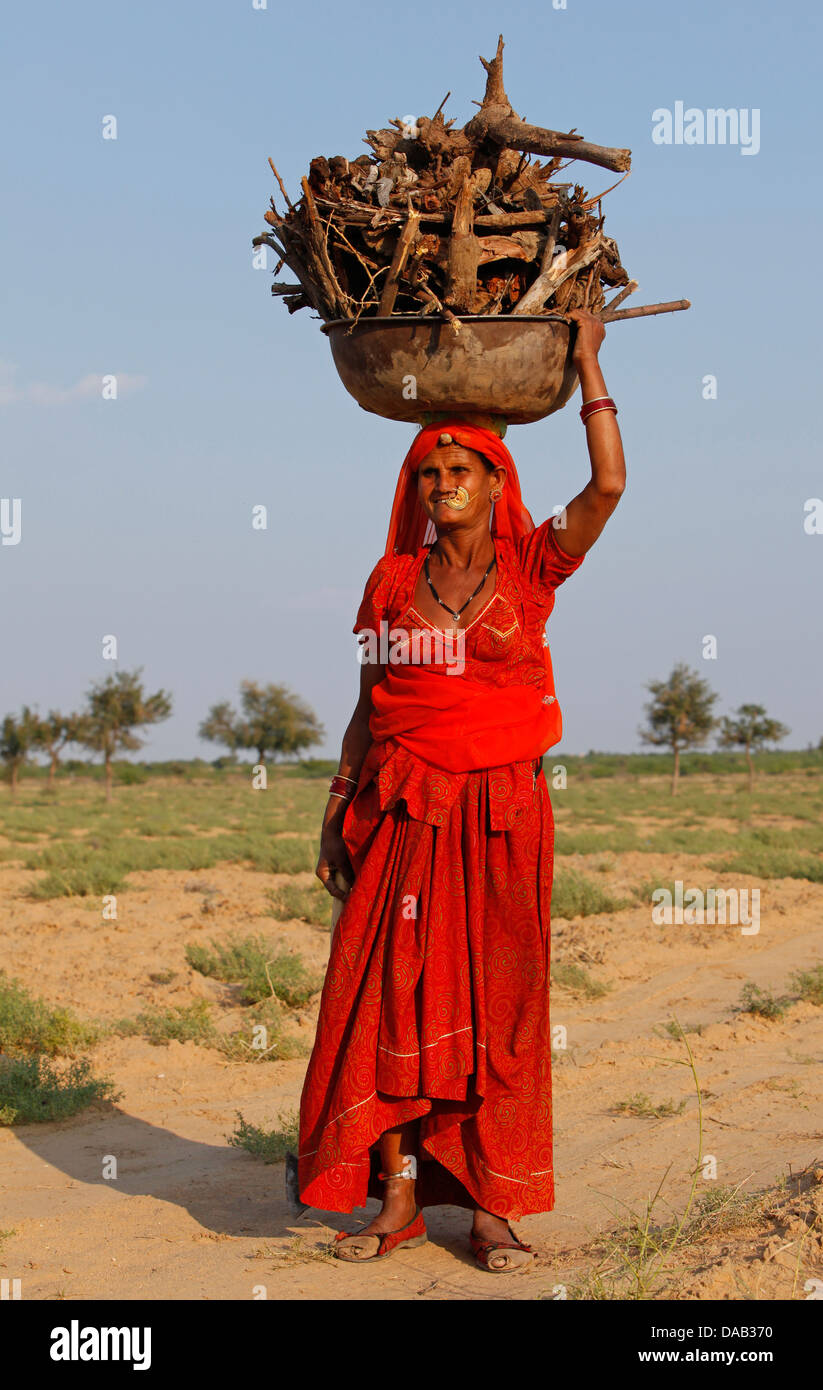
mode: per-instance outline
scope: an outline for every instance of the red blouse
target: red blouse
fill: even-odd
[[[516,543],[495,538],[498,580],[492,597],[464,631],[464,672],[449,677],[456,682],[465,679],[498,688],[512,685],[545,687],[544,704],[555,703],[545,625],[553,608],[555,589],[579,567],[584,557],[571,557],[561,549],[551,517]],[[444,825],[450,807],[473,772],[448,772],[425,761],[391,737],[373,741],[361,771],[357,796],[347,809],[343,831],[354,859],[370,828],[372,817],[360,793],[376,781],[380,811],[385,811],[402,798],[413,818]],[[381,557],[368,579],[353,630],[356,634],[379,633],[382,621],[387,623],[392,640],[399,630],[437,630],[414,609],[413,595],[428,548],[422,546],[415,555],[399,554]],[[490,829],[508,829],[533,798],[538,761],[530,759],[480,771],[487,783]],[[558,710],[557,739],[561,734]]]

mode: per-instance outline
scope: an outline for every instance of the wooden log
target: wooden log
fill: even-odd
[[[520,233],[520,238],[512,236],[498,235],[482,236],[477,238],[480,251],[479,264],[483,265],[496,260],[511,258],[530,262],[536,259],[539,244],[537,233]],[[532,238],[535,244],[527,241],[526,237]]]
[[[554,209],[550,208],[540,211],[530,211],[477,215],[474,222],[475,229],[492,230],[492,229],[542,227],[554,216]]]
[[[473,203],[471,179],[465,176],[456,202],[448,255],[448,270],[444,301],[455,313],[470,313],[475,292],[480,252],[479,244],[473,232]]]
[[[571,159],[577,159],[619,172],[628,171],[631,167],[631,149],[604,147],[585,141],[580,137],[538,127],[507,116],[493,116],[480,110],[465,128],[467,135],[478,144],[488,141],[496,145],[534,154],[550,155]]]
[[[255,248],[261,245],[266,245],[277,252],[278,256],[285,260],[283,248],[274,236],[270,234],[263,234],[252,239],[252,244]]]
[[[307,264],[302,254],[303,246],[299,241],[294,232],[283,224],[281,231],[284,249],[282,253],[284,261],[298,280],[309,304],[323,318],[327,317],[324,306],[324,301],[317,285],[314,273]]]
[[[454,159],[450,166],[449,175],[448,194],[450,198],[456,201],[460,194],[465,178],[471,178],[472,158],[468,153]]]
[[[590,265],[598,258],[602,251],[602,237],[598,234],[591,242],[585,243],[564,258],[559,257],[545,270],[541,273],[512,311],[514,315],[519,315],[539,313],[550,296],[569,278]]]
[[[558,206],[552,215],[541,259],[540,275],[551,269],[556,240],[561,218],[561,208]]]
[[[639,287],[638,282],[634,280],[630,280],[626,286],[605,306],[603,312],[610,312],[617,308],[628,296],[636,291]]]
[[[479,214],[475,216],[474,225],[476,229],[490,230],[513,228],[543,228],[556,210],[554,205],[546,208],[531,210]],[[371,205],[348,200],[334,201],[314,195],[317,208],[325,214],[330,214],[333,224],[340,222],[354,226],[369,226],[374,218],[375,210]],[[421,223],[442,226],[451,224],[453,215],[449,212],[428,212],[420,209],[419,214]],[[406,219],[407,213],[399,209],[389,207],[380,211],[384,227],[392,226]],[[571,185],[550,185],[551,189],[565,190]],[[413,188],[409,191],[412,198],[418,196],[419,190]]]
[[[504,41],[501,33],[498,38],[498,42],[495,56],[492,60],[487,60],[480,56],[480,61],[487,74],[486,87],[482,107],[507,107],[511,111],[511,105],[506,94],[503,81],[503,59]]]
[[[345,317],[349,316],[349,300],[339,286],[328,252],[314,201],[314,197],[306,177],[302,177],[301,183],[304,194],[303,206],[305,215],[304,223],[307,235],[305,243],[309,261],[308,268],[316,279],[322,297],[328,311],[325,316],[330,318]]]
[[[457,337],[462,328],[461,322],[451,310],[445,306],[427,284],[422,283],[418,292],[414,297],[425,301],[421,314],[422,315],[435,311],[439,312],[446,321],[450,323],[451,328]]]
[[[599,146],[585,141],[574,131],[564,133],[546,129],[522,122],[512,107],[504,89],[502,61],[504,43],[500,35],[495,58],[491,60],[479,59],[487,73],[486,90],[481,108],[463,129],[462,135],[476,146],[485,142],[523,152],[578,159],[620,172],[631,169],[631,150]]]
[[[587,309],[589,307],[591,291],[595,270],[593,265],[589,270],[584,293],[583,303],[583,307]]]
[[[608,308],[599,315],[601,322],[609,322],[620,321],[672,312],[687,310],[691,305],[687,298],[676,301],[665,302],[649,305],[636,307],[609,313]]]
[[[381,294],[377,312],[379,316],[387,316],[392,313],[399,287],[399,281],[411,248],[417,236],[420,218],[416,212],[411,212],[400,234]]]

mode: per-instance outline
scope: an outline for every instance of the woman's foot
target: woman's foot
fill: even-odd
[[[415,1198],[415,1182],[405,1178],[390,1178],[385,1180],[383,1186],[384,1190],[383,1203],[380,1211],[369,1224],[356,1234],[360,1235],[378,1234],[399,1230],[412,1220],[417,1209]]]
[[[347,1236],[340,1232],[336,1237],[338,1258],[360,1261],[384,1256],[399,1246],[415,1246],[423,1244],[427,1240],[425,1223],[415,1201],[416,1157],[419,1123],[414,1121],[385,1132],[381,1137],[380,1152],[383,1168],[379,1175],[383,1185],[383,1200],[381,1210],[369,1224],[355,1234]]]
[[[495,1273],[513,1272],[531,1266],[534,1260],[534,1252],[531,1247],[518,1240],[505,1219],[497,1217],[481,1208],[476,1208],[470,1238],[476,1262],[482,1268]]]
[[[480,1208],[475,1208],[474,1215],[472,1234],[483,1242],[506,1244],[512,1244],[512,1239],[507,1220],[492,1214]]]
[[[348,1236],[341,1232],[336,1237],[336,1257],[353,1263],[387,1256],[395,1248],[412,1248],[426,1243],[427,1235],[422,1213],[417,1207],[414,1196],[414,1182],[405,1178],[384,1179],[384,1198],[381,1212],[362,1230]]]

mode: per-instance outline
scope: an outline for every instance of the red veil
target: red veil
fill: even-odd
[[[448,432],[457,444],[480,453],[494,465],[505,467],[507,478],[501,499],[494,504],[491,526],[492,536],[514,541],[534,530],[534,523],[522,500],[517,470],[512,456],[500,437],[490,429],[471,424],[459,418],[453,418],[423,427],[416,436],[401,468],[393,503],[385,553],[388,557],[396,552],[413,554],[425,543],[429,521],[419,503],[417,495],[417,469],[424,458],[435,448],[442,433]],[[434,539],[433,527],[429,537]]]

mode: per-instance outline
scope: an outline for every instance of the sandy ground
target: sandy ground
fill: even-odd
[[[771,1194],[746,1220],[710,1232],[677,1255],[655,1295],[672,1298],[806,1298],[823,1285],[823,1009],[801,1002],[775,1023],[734,1011],[746,980],[782,993],[791,973],[822,961],[823,886],[795,880],[760,882],[736,878],[735,885],[761,888],[761,931],[749,937],[733,926],[653,926],[648,907],[553,924],[554,959],[577,962],[611,990],[596,1000],[555,988],[552,1021],[568,1033],[554,1066],[557,1205],[554,1212],[525,1219],[517,1229],[540,1253],[533,1270],[501,1280],[475,1268],[466,1240],[468,1213],[445,1207],[428,1211],[429,1244],[361,1269],[330,1259],[327,1248],[335,1229],[355,1230],[363,1218],[311,1211],[296,1220],[285,1203],[282,1165],[268,1166],[226,1142],[240,1112],[249,1122],[272,1128],[280,1111],[297,1109],[306,1060],[228,1064],[218,1052],[189,1043],[156,1047],[139,1038],[105,1039],[92,1053],[96,1073],[112,1078],[123,1093],[117,1104],[96,1106],[67,1122],[0,1130],[0,1230],[0,1276],[20,1280],[23,1298],[210,1299],[528,1299],[571,1296],[604,1257],[595,1240],[638,1212],[666,1174],[659,1217],[683,1210],[698,1144],[696,1092],[682,1045],[660,1027],[673,1017],[706,1026],[689,1036],[704,1097],[703,1153],[715,1159],[717,1179],[699,1179],[699,1197],[722,1185]],[[236,1009],[231,990],[188,969],[183,952],[186,942],[261,932],[299,950],[308,964],[324,965],[329,933],[303,923],[280,924],[263,915],[273,877],[230,865],[198,873],[161,871],[130,874],[133,889],[120,895],[118,922],[102,922],[98,905],[80,899],[36,902],[23,894],[31,874],[13,863],[0,866],[4,969],[52,1004],[70,1004],[80,1017],[114,1020],[148,1007],[209,998],[232,1020]],[[623,854],[598,879],[616,892],[649,880],[731,885],[690,856]],[[684,1112],[658,1119],[618,1113],[616,1103],[637,1094],[685,1105]],[[311,1042],[317,1001],[296,1018],[294,1028]],[[220,890],[207,917],[193,883]],[[118,1158],[117,1180],[102,1177],[106,1155]],[[152,984],[149,973],[174,971],[169,984]]]

